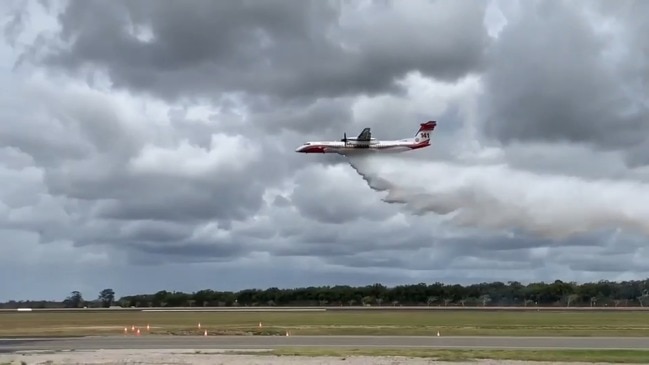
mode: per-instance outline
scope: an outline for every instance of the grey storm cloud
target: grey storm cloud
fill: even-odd
[[[646,82],[649,66],[643,56],[648,48],[646,39],[632,35],[646,20],[647,6],[635,1],[623,1],[602,8],[603,2],[595,2],[589,6],[566,1],[531,1],[519,3],[520,14],[508,20],[508,24],[499,35],[499,39],[490,50],[485,75],[485,109],[484,128],[488,135],[507,143],[515,141],[567,141],[590,145],[606,150],[627,150],[630,164],[646,163],[647,143],[646,134],[649,130],[649,109],[644,98],[648,91]]]
[[[105,68],[115,86],[151,93],[167,98],[215,95],[238,92],[291,99],[300,98],[330,97],[362,93],[378,93],[395,88],[394,82],[408,71],[419,70],[428,75],[451,80],[480,68],[489,39],[482,23],[485,5],[468,2],[418,2],[407,6],[393,2],[375,2],[368,7],[356,2],[348,3],[333,1],[264,1],[219,2],[199,0],[186,3],[147,1],[106,1],[71,1],[59,18],[62,29],[60,37],[52,40],[48,52],[41,60],[44,64],[78,72],[86,66]],[[403,17],[411,17],[411,22],[402,22]],[[362,21],[363,16],[371,17],[369,21]]]
[[[91,293],[112,286],[120,295],[161,290],[238,289],[250,287],[383,283],[387,285],[435,280],[464,283],[493,280],[587,280],[627,278],[648,274],[646,249],[648,172],[641,167],[647,156],[646,120],[647,38],[646,4],[634,1],[575,3],[570,2],[432,1],[184,1],[66,1],[10,2],[3,9],[0,79],[10,92],[0,95],[0,228],[3,237],[0,277],[14,277],[17,270],[30,274],[0,287],[0,299],[64,297],[72,289]],[[433,119],[439,123],[429,148],[400,156],[373,158],[361,163],[336,156],[295,154],[295,147],[307,140],[337,139],[370,126],[378,139],[413,136],[419,123]],[[35,279],[49,276],[47,287]]]

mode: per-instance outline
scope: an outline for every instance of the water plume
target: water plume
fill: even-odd
[[[367,183],[370,188],[385,193],[383,201],[394,204],[401,204],[412,213],[420,215],[432,213],[446,217],[451,222],[461,226],[496,229],[522,229],[550,238],[564,238],[573,234],[598,231],[604,228],[617,228],[630,229],[649,235],[649,185],[639,182],[615,180],[589,180],[572,176],[546,175],[513,169],[505,165],[478,165],[468,166],[446,162],[412,159],[400,156],[368,155],[348,158],[350,165]]]

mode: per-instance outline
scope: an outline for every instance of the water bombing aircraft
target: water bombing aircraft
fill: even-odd
[[[414,137],[397,140],[387,140],[381,141],[371,136],[371,129],[368,127],[363,129],[361,133],[356,137],[347,137],[346,132],[340,141],[329,141],[307,142],[300,146],[295,151],[301,153],[336,153],[342,155],[354,155],[366,153],[398,153],[422,148],[430,146],[430,134],[435,128],[438,122],[434,121],[429,121],[421,124]]]

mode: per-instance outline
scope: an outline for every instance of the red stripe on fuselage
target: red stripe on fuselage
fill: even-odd
[[[407,146],[410,147],[412,149],[417,149],[429,146],[430,145],[429,141],[425,141],[412,145]]]

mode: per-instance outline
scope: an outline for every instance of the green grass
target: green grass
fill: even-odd
[[[265,354],[280,356],[329,356],[338,357],[361,356],[388,356],[411,357],[421,357],[434,359],[438,361],[464,361],[476,359],[510,360],[527,361],[541,361],[564,362],[572,361],[587,362],[632,363],[647,363],[649,358],[649,351],[645,350],[452,350],[420,349],[340,349],[318,348],[284,348],[266,352]],[[254,354],[263,354],[256,351]]]
[[[449,311],[380,311],[287,313],[251,312],[102,312],[12,312],[0,313],[0,336],[59,336],[75,335],[122,334],[124,327],[138,326],[143,330],[149,323],[152,334],[200,334],[206,329],[212,334],[238,334],[283,335],[287,330],[293,335],[434,335],[439,331],[443,335],[554,336],[649,336],[649,313],[636,312],[475,312]],[[201,331],[196,327],[199,322],[203,325]],[[258,322],[262,322],[263,328],[258,328]]]

